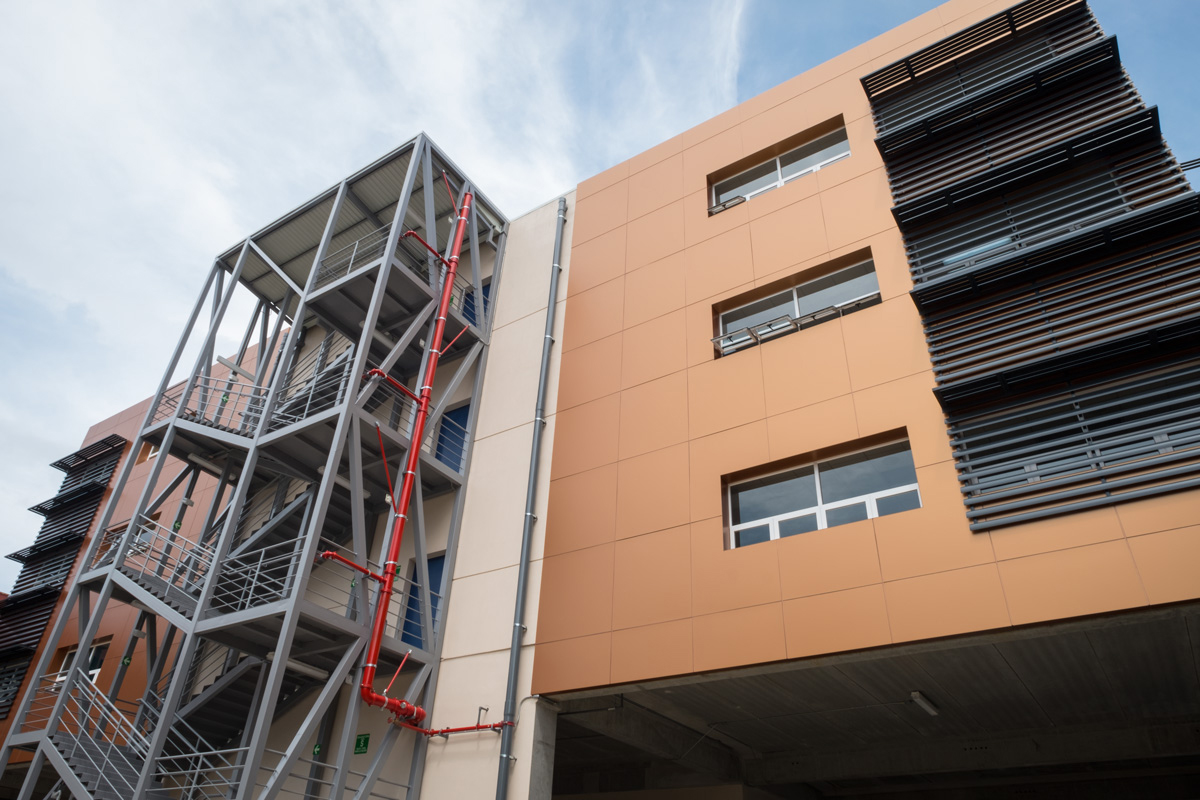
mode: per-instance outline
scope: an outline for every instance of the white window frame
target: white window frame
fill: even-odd
[[[78,644],[67,649],[61,662],[61,666],[55,677],[55,689],[64,684],[70,671],[74,666],[74,657],[78,652]],[[107,649],[111,644],[111,640],[107,639],[100,642],[94,642],[89,649],[88,664],[92,659],[92,654],[101,647],[105,648],[105,659],[107,655]],[[100,666],[86,671],[89,678],[94,685],[102,669],[104,660],[102,657]]]
[[[880,296],[880,289],[851,298],[801,317],[800,312],[800,300],[803,288],[818,281],[861,266],[870,262],[872,274],[876,274],[873,259],[869,258],[797,285],[789,289],[751,301],[721,313],[719,320],[721,332],[713,341],[722,355],[727,355],[781,334],[795,331],[808,325],[801,325],[802,320],[809,319],[809,326],[824,314],[831,318],[844,315],[846,309],[864,301]],[[790,313],[756,325],[730,330],[726,327],[726,317],[753,304],[790,293],[792,308]]]
[[[768,524],[770,541],[780,540],[779,523],[794,518],[815,514],[817,519],[817,530],[828,529],[827,512],[838,508],[865,503],[867,510],[867,519],[879,518],[877,500],[913,491],[917,491],[918,507],[924,507],[918,483],[913,483],[826,503],[822,499],[820,476],[820,465],[852,455],[872,452],[901,442],[890,442],[883,444],[847,453],[819,462],[810,462],[760,475],[726,486],[726,507],[729,511],[729,519],[727,547],[732,550],[738,548],[737,533],[744,530]],[[733,489],[745,483],[797,471],[812,466],[817,500],[816,505],[746,522],[732,524]]]
[[[710,188],[710,215],[774,189],[805,175],[817,172],[827,166],[850,156],[851,151],[847,129],[844,125],[827,133],[817,136],[786,152],[772,158],[757,163],[734,175],[714,183]],[[782,159],[794,152],[839,132],[846,134],[845,150],[816,164],[794,172],[785,174],[782,164]],[[772,183],[754,190],[746,194],[739,195],[718,203],[718,187],[728,183],[773,161],[775,168],[776,180]]]

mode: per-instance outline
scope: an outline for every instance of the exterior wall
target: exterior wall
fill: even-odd
[[[557,200],[511,222],[499,289],[464,512],[444,636],[443,656],[430,727],[473,725],[482,705],[484,722],[499,721],[503,712],[530,452],[549,287],[557,211]],[[490,796],[494,793],[500,756],[500,736],[490,732],[430,740],[421,797],[433,799]],[[527,597],[526,626],[518,686],[520,698],[530,695],[534,645],[537,640],[538,601],[544,549],[546,506],[549,488],[551,443],[556,423],[557,351],[554,347],[547,387],[546,420],[537,493]],[[535,703],[521,702],[515,736],[510,797],[548,797],[548,786],[539,785],[539,775],[549,776],[550,765],[534,752],[537,735]],[[575,203],[574,193],[568,195],[555,336],[561,341]]]
[[[115,676],[137,617],[137,609],[122,605],[116,612],[104,616],[96,637],[97,642],[108,641],[109,647],[96,682],[99,686],[108,687]],[[132,442],[145,415],[147,400],[95,424],[89,429],[80,445],[81,449],[115,433]],[[145,641],[138,641],[125,675],[121,698],[135,701],[139,695],[137,688],[144,685],[148,667]],[[45,648],[54,645],[43,635],[7,719],[0,721],[0,740],[6,738],[21,702],[34,679],[37,664]],[[68,625],[48,667],[49,672],[57,671],[67,650],[74,645],[78,638],[77,609],[71,609]],[[78,557],[65,586],[69,586],[80,571],[80,563],[97,531],[93,528],[81,542]],[[130,476],[130,486],[143,485],[152,463],[145,461],[134,466]],[[67,594],[65,587],[46,627],[48,632],[62,613]],[[197,488],[197,505],[211,497],[212,487],[200,483]],[[96,523],[112,492],[111,483],[99,503],[92,525]],[[128,447],[113,473],[113,484],[126,459],[138,457]],[[14,765],[29,761],[31,754],[16,750],[11,758]],[[194,519],[180,531],[185,536],[196,536]],[[123,523],[130,516],[127,510],[123,516],[119,512],[112,517],[117,525]],[[167,467],[168,474],[174,475],[182,464],[171,459],[174,469]],[[183,492],[180,488],[171,498],[176,502]]]
[[[1006,2],[952,1],[579,185],[568,298],[533,690],[545,693],[845,651],[1200,597],[1200,578],[1189,568],[1200,551],[1199,492],[1190,491],[979,533],[970,532],[919,316],[908,294],[912,284],[861,77],[1010,5]],[[920,509],[738,549],[726,549],[722,476],[791,457],[818,459],[862,439],[902,432],[911,443],[923,504]],[[829,263],[869,249],[876,266],[881,304],[718,359],[713,348],[715,305],[788,276],[820,275]],[[852,156],[713,216],[708,215],[708,175],[839,115],[845,120]]]

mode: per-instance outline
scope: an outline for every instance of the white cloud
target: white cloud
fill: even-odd
[[[0,6],[0,104],[7,112],[0,134],[0,309],[3,313],[0,409],[0,554],[18,550],[34,537],[41,520],[23,509],[53,495],[62,477],[45,465],[77,448],[88,427],[151,394],[214,254],[424,129],[508,215],[521,214],[589,176],[734,104],[742,4],[583,4],[387,2],[156,3],[136,2],[7,3]],[[0,589],[10,586],[19,566],[2,561]]]

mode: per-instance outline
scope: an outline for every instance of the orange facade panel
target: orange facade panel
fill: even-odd
[[[1200,546],[1199,489],[979,532],[971,531],[920,313],[908,294],[913,286],[868,100],[859,79],[1009,5],[954,0],[579,185],[565,328],[533,691],[562,691],[881,646],[1200,597],[1200,584],[1189,569]],[[890,513],[875,508],[868,518],[740,547],[731,533],[730,484],[772,470],[805,469],[892,442],[907,442],[921,507]],[[731,351],[713,345],[723,331],[721,315],[867,259],[874,268],[876,299]],[[783,152],[807,129],[824,132],[840,119],[850,153],[789,178]],[[720,207],[714,182],[744,179],[749,197]]]

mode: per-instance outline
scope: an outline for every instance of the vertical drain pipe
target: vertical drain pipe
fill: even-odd
[[[515,714],[517,703],[517,680],[522,642],[525,629],[524,619],[535,500],[541,440],[545,422],[545,398],[555,319],[563,235],[567,203],[564,196],[558,199],[558,210],[547,314],[538,386],[519,565],[514,617],[501,740],[496,799],[507,800],[510,766],[515,757],[511,754],[515,730]]]

